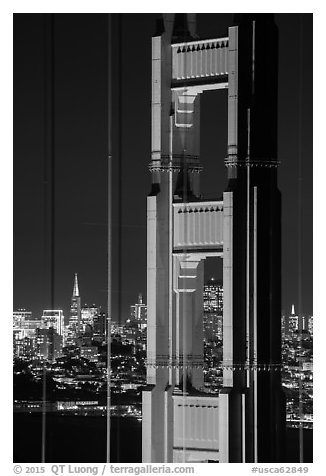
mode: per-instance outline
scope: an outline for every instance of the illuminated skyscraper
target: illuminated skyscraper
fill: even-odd
[[[311,335],[313,335],[313,316],[309,316],[308,321],[308,330]]]
[[[34,332],[37,327],[41,327],[41,319],[34,319],[31,311],[27,311],[24,309],[20,309],[20,310],[13,312],[13,329],[17,331],[21,331],[21,336],[24,337],[29,336],[33,336]]]
[[[13,324],[14,328],[19,328],[23,327],[25,321],[28,320],[26,321],[32,320],[32,312],[25,309],[19,309],[18,311],[14,311],[13,314]]]
[[[131,320],[136,322],[139,326],[142,329],[146,328],[147,320],[147,305],[143,303],[143,299],[142,294],[139,294],[138,301],[139,302],[134,305],[130,306],[130,316]]]
[[[214,341],[221,340],[223,335],[223,285],[221,281],[211,278],[204,284],[203,300],[204,311],[203,320],[204,341]]]
[[[54,328],[57,333],[57,334],[63,336],[64,332],[64,318],[63,311],[61,310],[43,310],[43,312],[41,320],[41,327],[44,329]]]
[[[289,317],[288,318],[288,323],[289,333],[291,334],[299,330],[299,320],[298,316],[295,312],[295,308],[293,303],[291,310],[291,313]]]
[[[204,294],[203,298],[204,304],[204,312],[215,312],[222,315],[223,311],[223,286],[222,281],[214,280],[216,279],[212,278],[204,285]]]
[[[35,346],[37,355],[47,360],[52,361],[56,358],[61,356],[62,350],[62,345],[63,339],[61,335],[59,335],[53,327],[48,327],[50,328],[38,329],[36,331],[36,341]]]
[[[77,273],[75,273],[74,283],[70,309],[69,326],[70,333],[68,340],[73,339],[78,337],[80,331],[81,317],[81,300],[79,292],[78,280]]]
[[[146,346],[147,334],[146,330],[147,328],[147,305],[143,303],[143,298],[141,293],[138,297],[138,302],[134,305],[130,306],[130,318],[127,322],[127,327],[134,328],[134,336],[135,344],[140,347],[144,350],[146,350]]]
[[[32,312],[25,309],[20,309],[13,312],[13,352],[15,357],[23,358],[32,355],[35,332],[36,328],[41,326],[41,321],[33,319]]]
[[[99,312],[94,316],[93,321],[93,340],[98,343],[101,344],[105,341],[107,332],[107,314],[104,312]]]
[[[87,326],[91,326],[93,329],[94,323],[94,318],[98,313],[101,309],[94,304],[89,306],[86,303],[81,309],[81,331],[85,331],[86,327]]]

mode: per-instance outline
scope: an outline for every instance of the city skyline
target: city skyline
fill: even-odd
[[[32,319],[36,320],[40,318],[45,310],[45,308],[41,306],[41,310],[39,314],[32,309],[23,306],[18,308],[14,308],[13,311],[15,313],[24,312],[32,314]],[[101,309],[101,307],[97,305],[97,303],[91,300],[88,302],[81,300],[81,310],[90,308],[95,307]],[[68,304],[66,309],[62,306],[58,306],[55,310],[62,310],[65,318],[65,323],[69,323],[69,313],[70,305]],[[204,287],[210,285],[210,280],[215,284],[217,283],[223,287],[223,283],[222,280],[218,279],[214,276],[210,276],[205,282]],[[293,306],[295,310],[298,304],[292,303],[288,309],[282,310],[282,316],[293,315]],[[129,317],[130,306],[134,306],[136,301],[130,301],[128,306],[125,320],[121,321],[121,323],[125,323],[125,322]],[[144,291],[139,291],[134,297],[136,300],[140,296],[144,296]],[[300,315],[304,318],[313,316],[313,313],[309,313],[303,314]],[[119,323],[119,320],[112,316],[112,321],[115,323]],[[82,300],[82,292],[80,296]],[[71,299],[71,292],[70,294],[70,301]],[[299,313],[295,313],[296,316]]]
[[[70,276],[77,271],[84,282],[85,302],[93,301],[106,308],[106,207],[106,118],[106,15],[55,15],[56,75],[55,83],[56,99],[56,262],[54,290],[56,307],[68,309],[70,298]],[[312,314],[311,239],[311,122],[310,88],[300,89],[311,81],[311,15],[281,14],[275,17],[280,30],[279,153],[281,164],[279,171],[279,181],[283,196],[283,310],[302,299],[301,314]],[[42,268],[44,237],[42,225],[42,148],[43,74],[42,15],[15,15],[15,44],[14,77],[15,97],[14,150],[15,154],[14,177],[14,308],[33,308],[37,313],[50,306],[41,304],[40,296],[47,298],[43,283],[48,283],[48,271],[44,275]],[[122,44],[123,73],[127,71],[128,48],[137,47],[129,42],[136,33],[144,54],[139,60],[144,73],[141,77],[134,76],[133,89],[127,77],[123,75],[122,133],[123,137],[122,164],[123,168],[122,273],[121,286],[114,282],[114,296],[121,295],[122,309],[118,321],[128,312],[128,306],[141,290],[145,297],[145,197],[149,190],[150,177],[147,168],[150,155],[149,144],[150,105],[148,87],[150,83],[150,39],[154,29],[156,14],[135,15],[123,14],[122,21],[124,36]],[[203,176],[204,187],[215,193],[222,191],[226,176],[223,166],[224,148],[213,151],[218,157],[218,165],[209,158],[212,108],[225,108],[225,101],[212,97],[204,105],[202,121],[204,138],[203,163],[207,171]],[[301,144],[303,186],[302,255],[302,297],[297,292],[298,261],[296,248],[298,236],[298,204],[297,197],[298,175],[298,136],[299,126],[306,131]],[[199,18],[199,29],[202,36],[223,33],[230,20],[230,14],[213,15],[201,14]],[[138,253],[128,248],[131,235]],[[225,124],[220,121],[218,130],[225,135]],[[297,119],[300,106],[302,114],[301,127]],[[295,81],[301,68],[304,76]],[[144,121],[134,121],[139,114]],[[128,139],[137,136],[141,139],[134,141]],[[301,49],[294,49],[294,45],[301,45]],[[213,172],[217,184],[212,183]],[[296,54],[288,55],[292,48]]]
[[[80,297],[80,309],[82,314],[84,309],[88,308],[97,307],[102,310],[102,307],[95,302],[95,301],[91,299],[87,302],[83,299],[83,293],[79,291],[80,286],[79,283],[79,277],[78,279],[78,297]],[[18,312],[22,311],[32,314],[34,320],[39,318],[35,316],[39,316],[41,317],[45,309],[40,302],[40,306],[41,311],[35,311],[35,309],[27,308],[23,303],[22,307],[18,307],[13,309],[14,312]],[[71,307],[71,297],[72,295],[70,290],[68,302],[70,301],[65,307],[61,305],[59,301],[58,302],[59,306],[52,310],[63,310],[63,314],[65,318],[67,325],[70,319]],[[129,316],[129,307],[134,304],[134,300],[131,300],[128,305],[124,311],[125,312],[124,319],[120,322],[124,322]],[[73,295],[75,290],[76,284],[76,276],[78,276],[78,273],[74,273],[74,277],[72,281],[71,289],[73,290]],[[144,296],[144,291],[140,290],[134,297],[135,299],[140,296]],[[112,315],[112,321],[119,322],[119,319]]]
[[[105,399],[106,375],[103,366],[103,350],[107,347],[100,344],[90,346],[85,342],[80,341],[79,353],[59,352],[60,344],[55,336],[47,333],[45,329],[32,331],[30,312],[23,313],[15,312],[14,319],[16,335],[23,331],[26,337],[31,338],[34,331],[37,342],[34,352],[30,342],[16,341],[14,348],[14,415],[16,419],[23,418],[26,413],[33,419],[38,417],[44,405],[37,394],[37,380],[42,374],[44,363],[51,379],[51,401],[46,400],[46,410],[52,415],[64,416],[68,426],[72,415],[81,415],[80,430],[85,424],[85,415],[102,418],[106,413]],[[138,306],[145,306],[140,296],[137,303],[130,308],[130,321],[121,326],[114,324],[111,329],[112,361],[112,401],[110,413],[113,418],[132,419],[136,422],[141,422],[142,414],[139,394],[145,383],[145,368],[143,364],[144,355],[138,354],[141,347],[141,313],[135,312]],[[297,429],[302,419],[305,430],[313,427],[312,402],[312,380],[313,374],[312,351],[312,329],[302,335],[291,325],[282,335],[282,358],[284,366],[282,373],[283,387],[287,394],[287,425],[288,431]],[[220,282],[210,280],[205,283],[203,291],[204,361],[204,384],[207,394],[218,394],[222,384],[222,339],[221,306],[215,307],[221,292]],[[298,395],[301,378],[304,392],[303,408],[298,403]],[[17,435],[15,450],[18,458],[27,451],[22,448]],[[130,452],[129,461],[138,461],[140,457],[140,448],[136,451]],[[55,446],[60,462],[66,453],[58,442]],[[27,369],[30,380],[27,386],[22,373],[22,369]],[[37,454],[37,445],[32,445],[28,456]],[[48,458],[51,453],[51,438],[48,434]],[[310,454],[310,443],[306,441],[304,448]],[[49,336],[48,349],[44,346],[44,339]],[[288,323],[294,317],[292,312],[287,315]],[[83,382],[86,374],[94,374]],[[25,382],[23,387],[19,387],[19,380]],[[121,367],[125,366],[128,370],[121,373]],[[98,450],[96,461],[102,458]],[[77,450],[72,448],[69,456]],[[78,389],[77,393],[73,391],[74,386]],[[132,370],[136,365],[137,371]]]

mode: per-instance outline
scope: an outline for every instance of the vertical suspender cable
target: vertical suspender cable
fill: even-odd
[[[247,110],[247,164],[247,202],[246,247],[246,363],[247,368],[246,373],[246,387],[250,386],[249,378],[250,372],[249,368],[250,362],[250,315],[251,311],[250,306],[250,259],[251,255],[250,250],[251,239],[250,228],[250,124],[251,126],[250,107]],[[245,396],[243,393],[242,398],[242,462],[246,463],[246,441],[245,428],[246,424],[245,417]]]
[[[252,253],[253,267],[252,283],[253,291],[252,319],[253,323],[252,330],[253,328],[253,340],[252,363],[254,366],[253,372],[249,371],[253,374],[253,409],[254,431],[254,439],[253,443],[254,447],[254,462],[258,462],[258,430],[257,399],[257,190],[258,192],[257,186],[253,186],[253,229],[252,233],[253,237],[253,249]],[[256,56],[255,51],[256,25],[256,21],[253,21],[252,44],[252,97],[255,93],[255,62]],[[249,361],[249,368],[250,366],[250,359]],[[249,354],[249,360],[250,358],[250,352]]]
[[[168,339],[169,357],[168,368],[169,376],[168,381],[170,386],[174,384],[173,373],[173,299],[173,227],[173,166],[173,115],[171,111],[169,119],[169,157],[168,180],[168,195],[169,217],[168,231],[169,241],[168,283],[168,288],[169,292],[168,299],[168,329],[169,334]],[[164,462],[169,462],[169,457],[168,446],[169,442],[168,427],[168,422],[166,417],[165,419],[165,426],[166,424],[165,432],[166,438],[165,449]]]
[[[44,238],[45,244],[44,267],[44,282],[49,284],[49,296],[50,308],[54,309],[55,242],[54,244],[55,232],[55,146],[54,142],[55,134],[54,86],[54,14],[44,14],[45,37],[44,58],[44,180]],[[41,459],[42,463],[46,462],[46,398],[47,394],[46,381],[47,372],[45,355],[44,357],[43,366],[42,393],[42,440]],[[48,358],[49,349],[47,335],[44,335],[46,346],[46,357]]]
[[[254,367],[253,374],[253,403],[254,407],[253,409],[254,431],[254,461],[252,462],[258,463],[258,426],[257,403],[257,369],[256,365],[257,361],[257,186],[254,186],[253,189],[253,268],[253,336],[253,363]]]
[[[250,124],[251,119],[250,114],[250,107],[247,110],[247,172],[247,227],[246,240],[247,244],[246,257],[246,364],[248,367],[246,374],[246,384],[249,388],[249,377],[250,347],[249,337],[250,335],[250,269]]]
[[[107,306],[107,400],[106,443],[106,462],[110,462],[111,458],[110,449],[111,421],[111,331],[112,309],[112,200],[113,196],[112,191],[112,41],[113,37],[112,30],[112,14],[108,14],[108,67],[107,71],[108,77],[108,114],[107,118],[108,122],[108,204],[108,227],[107,272],[108,287]]]
[[[298,116],[298,246],[297,250],[298,256],[298,320],[299,342],[299,349],[301,356],[302,354],[302,293],[302,143],[301,139],[302,135],[302,84],[303,86],[302,77],[303,72],[302,63],[303,46],[302,35],[303,35],[302,28],[302,14],[299,14],[299,76],[298,109],[299,107]],[[302,389],[302,367],[299,378],[299,420],[300,418],[299,427],[299,460],[302,464],[304,458],[303,451],[303,403],[302,398],[303,394]]]
[[[122,14],[118,14],[118,25],[117,44],[118,64],[117,66],[118,74],[117,95],[118,99],[117,111],[118,119],[117,117],[118,137],[117,153],[118,165],[118,237],[117,235],[118,243],[118,268],[117,272],[118,292],[118,310],[117,308],[119,326],[121,325],[122,303],[122,78]],[[120,408],[118,405],[117,431],[116,438],[117,445],[116,462],[120,462],[120,436],[121,438],[120,429]]]
[[[172,385],[173,383],[172,379],[173,367],[173,315],[172,317],[173,310],[173,306],[172,302],[173,298],[173,244],[172,240],[173,236],[173,170],[173,116],[171,111],[169,126],[170,126],[169,149],[169,167],[168,171],[169,177],[169,195],[168,199],[169,205],[169,384]]]

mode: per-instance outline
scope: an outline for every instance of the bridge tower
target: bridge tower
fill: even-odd
[[[226,38],[198,39],[194,14],[164,14],[152,39],[152,156],[150,164],[152,187],[147,200],[147,289],[148,314],[147,361],[147,386],[143,393],[143,462],[183,462],[198,461],[241,462],[281,462],[282,455],[285,409],[281,389],[281,201],[277,183],[277,70],[278,52],[277,29],[271,14],[237,14]],[[228,175],[228,186],[221,199],[209,200],[200,196],[199,177],[202,166],[200,162],[200,97],[206,90],[228,89],[228,141],[225,162]],[[203,386],[203,274],[205,258],[212,256],[223,258],[223,388],[218,396],[208,393]]]

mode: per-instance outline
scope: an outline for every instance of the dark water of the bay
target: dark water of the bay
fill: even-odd
[[[46,438],[45,442],[46,452],[46,462],[78,463],[105,462],[107,449],[106,445],[107,437],[107,431],[106,418],[99,416],[64,416],[49,413],[46,418]],[[31,414],[23,413],[14,413],[13,428],[14,437],[13,446],[13,462],[41,462],[42,440],[42,417],[40,413]],[[111,417],[111,462],[141,462],[141,422],[134,418],[125,418]]]
[[[64,416],[49,413],[46,419],[46,462],[53,463],[100,463],[106,461],[106,445],[107,437],[106,418],[98,416]],[[41,463],[42,439],[42,419],[40,413],[14,413],[13,424],[14,439],[13,444],[13,462],[18,463]],[[111,417],[111,462],[117,462],[136,463],[141,462],[141,439],[142,433],[141,422],[134,418],[125,418]],[[287,429],[287,463],[299,462],[299,429]],[[312,462],[313,430],[303,430],[304,447],[304,462]]]

